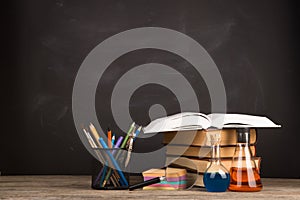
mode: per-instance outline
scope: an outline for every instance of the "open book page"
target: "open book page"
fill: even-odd
[[[266,117],[242,114],[219,114],[215,113],[217,114],[209,114],[208,117],[210,118],[212,122],[211,126],[218,127],[223,124],[223,128],[234,128],[245,127],[264,128],[270,128],[281,127],[281,126],[276,124]]]
[[[147,125],[144,129],[145,134],[149,133],[153,133],[173,131],[198,130],[203,129],[207,129],[210,127],[214,127],[222,129],[223,128],[238,128],[242,127],[265,128],[271,128],[282,127],[276,124],[266,117],[243,114],[224,114],[218,113],[206,115],[202,113],[188,112],[184,112],[173,115],[161,118],[154,120]]]
[[[201,113],[187,112],[177,114],[157,119],[152,121],[148,126],[144,127],[144,133],[153,133],[162,132],[173,131],[190,130],[205,129],[209,127],[211,123],[210,118],[206,115]]]

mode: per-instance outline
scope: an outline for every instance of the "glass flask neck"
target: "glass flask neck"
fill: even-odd
[[[252,160],[253,158],[252,152],[250,148],[250,145],[247,143],[237,143],[235,152],[233,156],[233,161],[237,161],[238,160],[242,161],[243,160],[247,162],[249,162],[245,160]],[[251,164],[254,168],[255,167],[255,163],[254,162]]]
[[[213,145],[212,146],[212,156],[211,158],[213,163],[218,164],[220,164],[220,149],[219,144],[215,144]]]
[[[252,153],[250,147],[250,129],[248,128],[246,129],[238,129],[237,134],[237,141],[236,148],[234,156],[234,158],[237,157],[249,159],[253,158],[252,157]]]

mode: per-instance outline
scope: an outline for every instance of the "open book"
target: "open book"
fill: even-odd
[[[212,127],[221,129],[222,128],[239,128],[243,127],[262,128],[269,128],[282,127],[276,124],[266,117],[249,115],[243,114],[219,114],[221,113],[211,114],[207,115],[202,113],[188,112],[184,112],[173,115],[161,118],[154,120],[147,125],[144,129],[144,133],[152,133],[173,131],[194,130],[207,129]]]

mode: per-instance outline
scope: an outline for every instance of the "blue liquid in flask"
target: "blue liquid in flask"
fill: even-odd
[[[222,164],[220,157],[220,148],[219,144],[221,139],[220,131],[215,133],[213,132],[207,133],[208,138],[211,143],[212,150],[211,154],[212,158],[211,158],[209,167],[206,170],[203,177],[203,181],[206,188],[208,192],[225,192],[229,186],[230,182],[230,176],[229,172]]]
[[[203,178],[204,184],[208,192],[225,192],[227,189],[229,185],[230,181],[230,177],[229,173],[210,172],[209,172],[206,172]]]

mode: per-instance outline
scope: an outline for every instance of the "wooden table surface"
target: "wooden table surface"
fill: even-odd
[[[132,191],[122,190],[107,191],[90,189],[91,181],[90,176],[0,176],[0,199],[70,199],[147,199],[259,199],[300,199],[300,179],[262,179],[263,185],[264,187],[262,191],[258,192],[236,192],[214,193],[206,192],[204,188],[194,188],[190,190],[176,191],[150,191],[136,190]]]

